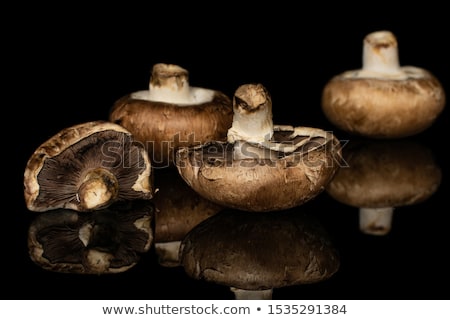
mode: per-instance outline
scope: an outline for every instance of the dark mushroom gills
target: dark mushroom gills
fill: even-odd
[[[24,174],[24,196],[28,210],[40,212],[60,208],[72,209],[79,211],[90,211],[104,208],[119,200],[151,199],[153,195],[152,167],[147,153],[143,147],[135,142],[130,132],[119,125],[104,121],[93,121],[65,128],[39,146],[30,157],[27,163]]]

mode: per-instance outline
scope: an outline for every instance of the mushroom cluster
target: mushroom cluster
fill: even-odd
[[[120,125],[129,130],[137,141],[141,142],[148,152],[153,166],[158,167],[173,166],[175,151],[180,147],[193,146],[205,143],[211,140],[225,140],[227,131],[232,121],[232,107],[230,98],[220,91],[206,88],[190,86],[187,70],[177,65],[158,63],[153,66],[148,90],[137,91],[126,95],[117,100],[110,111],[109,120]]]
[[[371,233],[390,228],[373,221],[381,211],[389,222],[393,207],[410,204],[426,199],[439,186],[440,172],[431,166],[426,152],[397,148],[402,154],[409,153],[419,168],[381,146],[370,152],[349,155],[350,170],[341,167],[343,156],[342,144],[331,131],[310,127],[273,124],[271,94],[261,83],[249,83],[239,86],[231,99],[221,91],[190,86],[187,70],[177,65],[158,63],[153,66],[148,89],[130,93],[116,100],[109,111],[107,121],[91,121],[64,129],[39,146],[27,162],[24,175],[24,197],[29,211],[43,212],[29,227],[28,242],[30,258],[46,270],[94,274],[123,272],[137,263],[140,253],[148,251],[152,244],[162,266],[182,266],[189,276],[229,286],[237,299],[270,299],[274,288],[313,283],[328,279],[338,271],[340,264],[339,254],[322,226],[308,214],[294,210],[326,190],[339,201],[361,207],[361,224],[370,226]],[[439,81],[427,71],[413,67],[399,67],[396,38],[388,30],[368,34],[364,43],[363,69],[346,72],[331,79],[323,90],[322,107],[326,116],[340,129],[366,136],[380,138],[394,138],[407,136],[426,130],[444,108],[445,96]],[[389,179],[395,179],[396,187],[385,187]],[[366,174],[364,166],[376,169],[375,173]]]
[[[442,85],[435,76],[425,69],[412,66],[401,66],[399,61],[397,40],[393,32],[383,30],[370,33],[365,37],[363,45],[363,61],[361,69],[346,71],[333,77],[324,87],[322,95],[322,108],[325,115],[331,122],[339,128],[350,133],[372,138],[399,138],[414,135],[423,131],[432,125],[444,108],[446,99],[444,90]]]
[[[341,144],[332,133],[317,128],[303,127],[294,127],[287,125],[274,125],[272,118],[272,102],[270,94],[262,84],[243,84],[236,90],[233,99],[233,123],[227,134],[227,142],[211,141],[206,144],[195,147],[182,147],[177,151],[176,165],[181,176],[194,190],[204,197],[222,206],[247,211],[273,211],[287,209],[300,205],[313,198],[323,191],[337,170],[341,154]]]

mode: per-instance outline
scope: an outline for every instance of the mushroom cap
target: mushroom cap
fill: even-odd
[[[351,142],[344,151],[344,159],[348,162],[348,167],[341,167],[327,186],[326,192],[339,202],[352,206],[362,208],[375,208],[396,207],[416,204],[426,200],[438,189],[441,181],[442,173],[433,156],[431,150],[420,144],[412,141],[397,140],[399,141],[379,141]]]
[[[189,90],[191,101],[187,103],[166,102],[148,98],[150,91],[146,90],[138,91],[128,94],[118,99],[113,105],[110,111],[109,120],[126,128],[131,132],[136,140],[141,142],[149,153],[153,165],[159,167],[174,166],[174,154],[177,148],[183,146],[193,146],[205,143],[211,140],[226,141],[227,132],[232,123],[233,111],[231,99],[221,91],[191,86]],[[187,79],[187,71],[175,65],[156,64],[153,71],[158,73],[159,77],[152,77],[151,82],[154,86],[162,86],[166,82],[164,73],[168,73],[179,78]]]
[[[64,208],[80,211],[91,211],[79,199],[78,194],[83,187],[87,174],[96,175],[101,184],[113,190],[112,200],[152,199],[153,193],[152,168],[148,155],[140,144],[135,142],[130,132],[116,124],[105,121],[93,121],[75,125],[62,130],[39,146],[30,157],[27,163],[24,174],[24,194],[27,208],[32,211],[40,212],[53,209]],[[100,192],[95,183],[91,183],[89,187]]]
[[[180,174],[190,187],[202,196],[222,206],[247,211],[261,212],[288,209],[302,204],[320,194],[332,178],[338,167],[337,162],[340,158],[340,142],[333,136],[328,140],[323,137],[312,137],[294,135],[292,131],[281,130],[274,133],[273,141],[282,141],[289,145],[301,145],[293,152],[285,153],[281,151],[274,151],[256,146],[252,149],[247,150],[249,154],[255,153],[255,158],[241,159],[233,159],[233,143],[212,142],[198,147],[188,148],[181,148],[177,153],[177,167]],[[262,156],[256,155],[259,151]]]
[[[421,132],[432,125],[445,106],[445,93],[441,84],[436,77],[429,72],[419,68],[406,66],[401,69],[409,76],[404,79],[390,79],[357,77],[358,70],[345,72],[332,78],[324,87],[322,95],[322,109],[326,117],[339,128],[353,134],[374,138],[398,138],[410,136]]]
[[[58,209],[42,213],[31,222],[28,232],[28,244],[30,259],[45,270],[64,273],[95,274],[117,273],[126,271],[135,265],[140,259],[140,254],[147,252],[150,248],[153,241],[153,231],[152,227],[154,216],[154,205],[147,200],[136,200],[132,202],[117,203],[105,209],[95,211],[91,213],[82,213],[67,209]]]
[[[205,220],[191,230],[183,240],[180,249],[180,260],[185,271],[190,277],[245,290],[263,290],[303,284],[315,283],[329,278],[338,271],[340,263],[339,255],[330,238],[319,222],[310,215],[299,212],[272,212],[260,213],[225,210]]]

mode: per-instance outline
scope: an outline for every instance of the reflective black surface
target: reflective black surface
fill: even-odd
[[[262,18],[246,20],[242,14],[219,18],[178,15],[164,18],[141,8],[135,8],[106,17],[104,13],[83,10],[71,17],[64,14],[48,16],[46,25],[38,18],[28,25],[20,43],[15,39],[11,48],[20,49],[21,57],[12,78],[16,92],[7,106],[14,115],[11,122],[14,134],[9,130],[3,155],[6,192],[3,196],[1,273],[4,278],[1,298],[16,299],[234,299],[233,294],[227,287],[190,278],[181,267],[166,267],[160,264],[154,246],[142,254],[138,263],[126,272],[102,275],[61,273],[45,270],[30,259],[27,243],[28,228],[39,213],[31,212],[26,209],[23,197],[23,174],[27,159],[41,143],[65,127],[90,120],[107,119],[110,108],[115,100],[130,92],[147,89],[152,64],[162,62],[179,64],[190,71],[190,85],[220,90],[231,96],[239,85],[249,82],[261,82],[272,94],[274,123],[298,126],[311,126],[331,131],[344,143],[359,139],[334,128],[321,113],[320,98],[322,87],[334,74],[361,67],[362,38],[374,30],[389,29],[397,35],[401,64],[422,67],[432,72],[449,92],[450,73],[448,59],[449,55],[444,40],[449,26],[445,20],[435,19],[425,24],[392,14],[328,19],[318,13],[312,24],[301,19],[310,14],[303,12],[300,16],[287,11],[288,17],[280,16],[281,22],[277,30],[269,9]],[[300,207],[288,210],[290,215],[298,211],[314,215],[327,231],[340,254],[340,269],[329,279],[319,283],[274,289],[273,299],[449,299],[450,276],[448,272],[449,218],[447,205],[449,196],[448,137],[449,119],[447,107],[432,126],[421,134],[405,139],[421,145],[431,152],[434,160],[442,175],[437,189],[420,203],[397,207],[394,211],[391,230],[384,236],[367,235],[359,230],[358,208],[338,201],[325,192]],[[99,22],[100,15],[107,20],[103,23]]]

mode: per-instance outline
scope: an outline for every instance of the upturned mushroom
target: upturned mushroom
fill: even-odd
[[[82,213],[67,209],[58,209],[42,213],[33,220],[28,230],[28,243],[29,255],[33,262],[45,270],[64,273],[91,274],[104,274],[125,272],[136,265],[140,260],[141,254],[148,252],[153,242],[153,231],[152,226],[154,218],[154,207],[151,202],[144,200],[136,200],[127,202],[117,203],[107,208],[88,213]]]
[[[399,140],[400,141],[351,141],[343,155],[349,165],[340,169],[328,185],[326,191],[332,198],[346,205],[359,208],[359,217],[360,229],[363,233],[373,235],[385,235],[389,233],[392,227],[393,212],[395,208],[417,204],[423,202],[433,195],[439,187],[442,175],[441,170],[436,162],[430,149],[416,142]]]
[[[141,145],[135,142],[130,132],[116,124],[105,121],[93,121],[75,125],[64,129],[43,143],[36,149],[27,162],[24,174],[24,196],[28,210],[40,212],[60,208],[72,209],[79,211],[90,211],[106,207],[118,200],[151,199],[153,195],[152,167],[147,153]]]
[[[346,71],[330,79],[323,89],[322,98],[322,109],[326,117],[339,128],[350,133],[373,138],[398,138],[410,136],[420,133],[432,125],[445,107],[446,96],[442,85],[435,76],[425,69],[412,66],[400,66],[397,40],[393,32],[383,30],[368,34],[363,41],[362,69]]]
[[[158,190],[153,199],[155,206],[155,220],[154,245],[159,264],[165,267],[177,267],[180,265],[179,260],[179,249],[181,242],[187,233],[194,227],[202,221],[214,215],[220,211],[222,207],[202,197],[189,187],[174,168],[166,168],[155,171],[155,186]]]
[[[113,122],[125,127],[134,135],[135,139],[141,142],[149,153],[152,164],[156,167],[174,166],[174,154],[177,148],[183,146],[192,146],[201,144],[211,140],[226,140],[226,134],[232,122],[232,106],[230,98],[223,93],[217,90],[191,86],[189,82],[188,71],[178,65],[159,63],[153,66],[148,90],[137,91],[126,95],[115,102],[110,112],[109,119]]]
[[[326,184],[330,181],[337,169],[341,156],[341,145],[333,134],[317,128],[303,127],[294,127],[287,125],[274,125],[272,119],[272,102],[270,94],[262,84],[244,84],[236,90],[233,99],[234,116],[232,125],[227,134],[227,142],[212,141],[201,146],[180,148],[177,153],[177,167],[180,174],[190,187],[202,196],[222,206],[248,211],[269,211],[286,209],[300,205],[313,198],[325,189]]]
[[[291,286],[316,283],[324,281],[330,278],[340,269],[340,256],[330,237],[319,221],[309,214],[297,210],[289,212],[271,212],[257,213],[225,209],[225,210],[205,220],[192,229],[183,240],[180,249],[180,261],[187,275],[195,279],[229,287],[237,300],[261,299],[272,299],[274,289]]]

